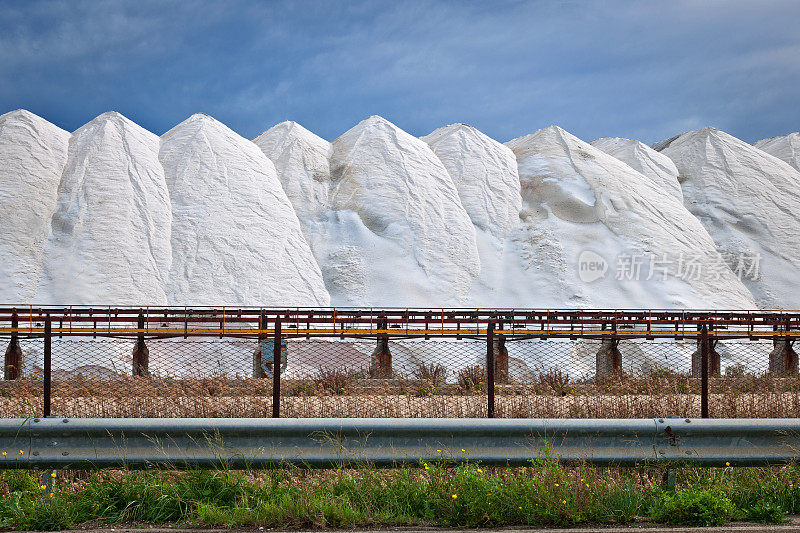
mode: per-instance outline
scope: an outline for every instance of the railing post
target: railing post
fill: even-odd
[[[281,361],[281,343],[282,339],[281,328],[281,320],[280,316],[277,316],[275,322],[273,361],[273,410],[272,418],[280,418],[280,377],[281,373],[280,369]]]
[[[51,326],[51,318],[48,312],[46,316],[44,326],[44,349],[43,372],[43,416],[48,417],[51,413],[51,370],[52,364],[51,343],[52,339]]]
[[[18,334],[15,332],[11,334],[10,341],[5,353],[4,368],[4,380],[15,380],[20,379],[22,362],[22,353],[18,339]],[[11,328],[18,329],[18,316],[16,312],[12,313]]]
[[[494,322],[489,322],[487,326],[487,348],[486,363],[487,385],[488,409],[488,418],[494,418],[495,414],[495,368],[494,345]]]
[[[132,354],[133,360],[133,376],[138,377],[147,376],[149,373],[149,350],[146,345],[143,331],[145,328],[145,323],[144,314],[140,312],[137,323],[137,327],[140,331],[137,335],[137,340]]]
[[[701,329],[700,350],[700,356],[701,398],[701,418],[709,418],[708,395],[709,360],[711,350],[707,324],[704,322]]]

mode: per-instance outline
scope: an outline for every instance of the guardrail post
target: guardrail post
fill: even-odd
[[[370,358],[370,377],[382,379],[390,379],[393,373],[392,368],[392,355],[389,348],[388,335],[384,334],[378,334],[377,339],[377,345]],[[378,318],[377,326],[379,330],[388,330],[388,320],[384,315]]]
[[[48,312],[46,316],[44,324],[44,347],[43,370],[43,416],[48,417],[51,413],[51,379],[52,363],[51,344],[52,338],[51,325],[51,318]]]
[[[145,323],[144,314],[140,312],[137,323],[137,327],[140,331],[137,335],[137,340],[132,353],[133,365],[133,371],[132,373],[134,377],[141,377],[149,375],[149,350],[146,345],[143,331],[145,328]]]
[[[22,357],[22,352],[18,340],[18,335],[15,331],[10,337],[10,341],[5,353],[4,366],[4,380],[15,380],[19,379],[21,375]],[[15,311],[12,315],[11,326],[14,330],[18,328],[18,316]]]
[[[281,318],[278,316],[275,321],[273,363],[273,393],[272,418],[280,418],[280,388],[281,374],[280,370],[281,360],[281,342],[282,338],[281,329]]]
[[[701,329],[700,352],[700,362],[701,366],[700,370],[701,384],[701,418],[709,418],[708,405],[708,388],[709,366],[709,358],[711,349],[707,326],[704,322]]]
[[[495,414],[495,363],[496,365],[494,349],[494,323],[490,321],[487,325],[487,358],[486,363],[487,385],[488,413],[488,418],[494,418]]]

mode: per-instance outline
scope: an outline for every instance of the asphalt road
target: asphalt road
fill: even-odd
[[[607,533],[634,533],[639,530],[648,533],[680,533],[684,532],[699,533],[758,533],[767,532],[800,533],[800,516],[789,516],[789,522],[784,525],[767,525],[747,523],[734,523],[717,527],[670,527],[648,522],[634,523],[626,526],[602,527],[603,526],[555,529],[508,528],[469,530],[461,530],[434,528],[390,528],[367,530],[327,530],[354,533],[396,532],[405,533],[460,533],[464,532],[481,533],[590,533],[598,532]],[[271,528],[211,529],[189,529],[166,527],[153,528],[127,527],[117,528],[91,528],[68,531],[62,533],[225,533],[261,533],[279,531]],[[319,533],[326,530],[316,530],[306,532],[295,530],[289,530],[293,533]]]

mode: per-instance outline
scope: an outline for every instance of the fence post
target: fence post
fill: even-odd
[[[4,380],[15,380],[19,379],[21,373],[22,353],[18,340],[18,334],[15,332],[11,334],[10,341],[5,353],[4,368]],[[18,329],[18,315],[14,311],[12,315],[11,325],[12,329]]]
[[[133,358],[133,376],[138,377],[147,376],[149,373],[149,350],[146,345],[143,331],[145,327],[144,313],[140,312],[137,323],[137,329],[141,330],[137,335],[137,340],[132,354]]]
[[[494,322],[489,322],[487,326],[487,356],[486,364],[487,384],[488,408],[488,418],[494,418],[495,414],[495,368],[494,345]]]
[[[273,362],[273,411],[272,418],[280,418],[280,388],[281,342],[282,338],[281,329],[281,320],[280,316],[277,316],[275,322]]]
[[[700,356],[701,398],[701,418],[709,418],[708,405],[708,386],[709,368],[710,342],[707,324],[704,322],[701,329],[700,352]]]
[[[52,365],[51,342],[52,338],[51,327],[51,318],[48,312],[46,316],[44,326],[44,349],[43,372],[43,416],[48,417],[51,413],[51,369]]]

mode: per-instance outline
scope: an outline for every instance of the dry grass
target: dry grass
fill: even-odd
[[[169,379],[123,378],[111,380],[89,379],[54,380],[52,407],[54,414],[69,417],[268,417],[272,411],[271,379],[231,378],[218,377],[203,379]],[[532,418],[630,418],[667,416],[697,417],[700,413],[700,381],[676,374],[662,373],[646,377],[614,376],[599,380],[568,381],[561,376],[544,376],[529,384],[514,383],[496,386],[496,413],[498,417]],[[430,378],[385,380],[363,379],[357,373],[324,372],[308,380],[283,380],[281,410],[284,417],[482,417],[486,414],[486,395],[469,382],[431,386]],[[709,404],[711,417],[794,417],[800,410],[800,377],[744,376],[711,378]],[[35,416],[41,414],[42,384],[39,379],[0,383],[0,417]]]

